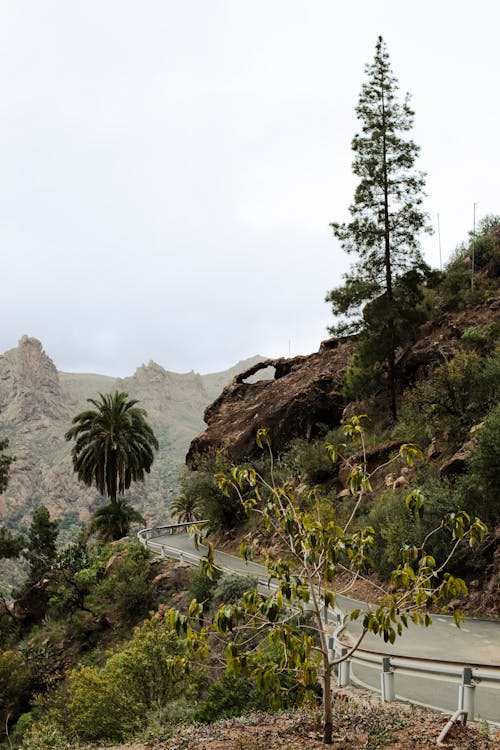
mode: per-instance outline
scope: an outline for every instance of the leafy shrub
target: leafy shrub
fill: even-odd
[[[229,462],[222,454],[218,454],[213,458],[204,460],[199,470],[186,472],[181,479],[182,494],[188,503],[196,506],[203,517],[211,522],[213,527],[226,530],[234,528],[244,517],[244,511],[235,493],[230,493],[226,496],[218,488],[214,476],[219,471],[223,471],[229,467]]]
[[[133,638],[120,650],[110,656],[103,667],[81,666],[70,672],[67,691],[68,722],[71,730],[84,740],[121,740],[132,735],[146,725],[148,712],[162,710],[171,702],[183,695],[197,694],[200,676],[195,669],[187,686],[184,678],[190,667],[186,642],[174,634],[164,620],[156,616],[151,618],[135,629]]]
[[[205,610],[209,609],[211,601],[213,600],[213,592],[217,585],[221,575],[217,570],[214,574],[211,579],[206,573],[201,570],[196,569],[192,575],[188,590],[187,589],[188,598],[192,599],[196,599],[196,601],[203,604]]]
[[[23,750],[60,750],[71,750],[72,745],[57,724],[51,722],[41,721],[34,724],[24,735],[22,745]]]
[[[218,607],[221,603],[225,603],[229,604],[237,602],[241,598],[245,592],[255,589],[259,581],[254,577],[250,576],[241,576],[237,574],[229,574],[223,576],[218,582],[213,594],[213,598],[212,602],[214,608]]]
[[[477,431],[474,437],[475,443],[467,474],[459,479],[456,484],[456,491],[460,496],[467,510],[472,513],[476,514],[492,527],[500,524],[500,507],[498,491],[500,484],[500,404],[496,404],[489,413],[482,426]]]
[[[110,614],[118,619],[122,624],[133,624],[146,615],[154,606],[155,601],[153,589],[151,585],[152,574],[148,564],[151,555],[140,543],[126,543],[122,548],[117,547],[116,565],[109,574],[93,591],[90,601],[94,608]]]
[[[206,698],[199,703],[194,714],[195,721],[206,723],[211,723],[219,719],[237,716],[254,711],[265,711],[269,709],[268,699],[263,693],[258,691],[253,680],[224,674],[221,678],[215,681],[210,687]]]
[[[419,442],[429,439],[439,427],[441,432],[449,432],[457,443],[462,440],[473,425],[480,421],[488,410],[498,399],[500,392],[500,350],[496,350],[492,357],[483,357],[475,351],[459,351],[454,358],[439,367],[422,380],[409,392],[401,411],[398,429],[401,433]]]
[[[438,527],[442,518],[448,513],[463,509],[463,505],[452,484],[446,480],[429,480],[422,489],[425,500],[423,514],[421,518],[409,511],[405,502],[407,491],[386,491],[369,514],[369,522],[377,529],[378,543],[373,555],[377,569],[386,575],[401,562],[401,551],[404,545],[420,545],[427,534]],[[437,559],[444,559],[451,548],[451,541],[449,533],[444,531],[436,531],[429,539],[426,545],[427,552]],[[451,571],[456,560],[447,569]]]
[[[324,439],[320,439],[312,442],[308,442],[304,440],[295,440],[283,458],[285,465],[289,467],[294,475],[300,479],[303,479],[314,485],[323,483],[333,478],[337,473],[328,455]]]
[[[21,712],[24,706],[27,702],[30,679],[30,671],[20,654],[12,650],[0,651],[0,733],[4,730],[9,721],[16,718]]]

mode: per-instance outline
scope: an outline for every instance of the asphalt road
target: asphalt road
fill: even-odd
[[[365,636],[361,648],[390,656],[408,657],[431,661],[452,662],[460,666],[496,667],[500,667],[500,622],[468,618],[459,629],[450,617],[435,615],[431,627],[411,625],[393,645],[384,643],[382,639],[371,634]],[[428,674],[419,677],[413,672],[397,669],[395,676],[395,688],[397,696],[453,712],[457,707],[459,678],[451,676],[439,676]],[[476,688],[476,716],[500,723],[500,682],[490,682],[484,679]],[[257,577],[262,582],[267,582],[267,571],[265,567],[253,562],[246,562],[239,557],[215,551],[215,564],[226,570]],[[171,547],[188,562],[193,562],[207,552],[202,545],[197,551],[191,537],[187,534],[174,534],[150,540],[160,546]],[[376,689],[380,689],[380,668],[356,661],[352,665],[352,673],[355,678]],[[367,606],[362,602],[339,595],[337,599],[337,606],[344,613]],[[359,621],[349,625],[349,633],[355,637],[360,628]]]

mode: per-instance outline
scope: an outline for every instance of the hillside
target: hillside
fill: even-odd
[[[59,519],[65,537],[71,538],[81,524],[87,522],[92,511],[103,500],[95,490],[82,487],[76,480],[72,470],[69,444],[63,439],[73,416],[85,407],[87,398],[118,389],[139,400],[159,440],[160,448],[151,474],[144,485],[134,485],[132,499],[149,523],[163,522],[168,515],[168,500],[177,489],[179,477],[190,440],[203,426],[203,411],[237,372],[261,359],[256,357],[236,365],[227,371],[206,375],[194,373],[180,374],[168,371],[152,361],[139,367],[131,377],[117,378],[95,374],[80,374],[59,372],[39,341],[25,336],[20,340],[19,345],[0,356],[0,434],[10,439],[10,452],[16,455],[16,461],[12,464],[8,489],[0,498],[0,520],[12,529],[21,529],[29,523],[34,506],[44,503],[55,518]]]

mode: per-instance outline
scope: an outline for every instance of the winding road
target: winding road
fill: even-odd
[[[500,622],[481,619],[467,619],[460,629],[456,627],[451,617],[435,615],[431,626],[427,628],[411,624],[394,645],[384,643],[382,639],[371,634],[365,636],[362,646],[363,652],[418,660],[424,665],[436,665],[446,671],[450,666],[460,668],[467,666],[478,668],[481,677],[475,690],[476,716],[500,724]],[[403,667],[397,669],[395,678],[396,696],[449,712],[456,710],[458,687],[461,681],[459,676],[438,674],[418,673]],[[168,534],[147,539],[148,545],[155,553],[196,565],[208,549],[202,545],[197,549],[189,533]],[[264,566],[254,562],[245,562],[242,558],[215,550],[215,564],[224,571],[256,577],[261,587],[267,587],[267,571]],[[352,675],[354,679],[373,689],[380,690],[380,666],[355,659],[352,665]],[[366,604],[338,594],[336,607],[344,614],[358,608],[366,608]],[[349,624],[349,633],[355,637],[361,626],[356,622]]]

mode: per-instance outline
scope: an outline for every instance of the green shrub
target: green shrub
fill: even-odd
[[[404,545],[419,546],[427,534],[438,527],[442,518],[445,514],[459,510],[462,506],[451,482],[436,479],[428,482],[422,489],[425,498],[423,514],[421,518],[412,514],[405,504],[406,491],[397,491],[387,490],[378,500],[369,515],[368,521],[377,531],[378,542],[373,554],[376,567],[383,575],[387,575],[402,561],[401,552]],[[439,531],[431,535],[426,545],[427,552],[434,556],[436,560],[443,560],[451,549],[452,544],[449,534],[443,531]]]
[[[150,610],[154,608],[155,600],[153,589],[151,584],[152,572],[148,564],[151,555],[141,544],[128,542],[121,548],[116,547],[116,565],[103,581],[96,586],[90,598],[90,603],[93,608],[98,609],[116,619],[121,623],[127,625],[134,624],[147,615]]]
[[[211,723],[220,719],[238,716],[255,711],[267,711],[269,707],[268,699],[263,693],[258,691],[253,681],[247,678],[230,676],[224,674],[221,678],[215,681],[210,687],[206,698],[198,704],[194,714],[195,721],[206,723]]]
[[[305,480],[313,485],[321,484],[331,479],[336,475],[337,471],[328,455],[324,439],[319,439],[312,442],[308,442],[304,440],[295,440],[286,454],[283,459],[283,463],[290,468],[295,476],[301,480]]]
[[[229,467],[229,462],[222,454],[218,454],[214,459],[205,459],[199,469],[195,471],[187,471],[181,479],[182,493],[186,500],[195,504],[200,510],[200,514],[211,522],[213,528],[228,530],[238,525],[243,519],[245,514],[237,495],[233,492],[226,496],[218,489],[214,475],[219,471],[223,471]]]
[[[196,601],[203,604],[205,610],[208,610],[213,599],[213,593],[222,574],[216,571],[212,578],[207,575],[203,571],[196,569],[192,576],[187,593],[189,599],[196,599]]]
[[[22,750],[71,750],[72,745],[58,726],[51,722],[41,721],[34,724],[24,735],[22,743]]]
[[[258,583],[257,578],[250,576],[241,576],[237,574],[229,574],[223,576],[218,582],[213,594],[212,604],[215,609],[221,604],[225,603],[229,604],[237,602],[241,598],[245,592],[255,589]]]
[[[467,510],[471,513],[478,516],[492,527],[500,524],[500,503],[498,491],[500,484],[500,403],[492,408],[483,424],[474,435],[475,443],[467,474],[457,480],[456,488]]]
[[[401,409],[398,432],[408,438],[421,442],[430,439],[438,430],[443,434],[448,433],[457,444],[465,438],[469,429],[481,420],[490,407],[497,402],[500,394],[500,350],[496,350],[491,357],[484,357],[475,351],[458,351],[454,358],[432,371],[409,392]]]
[[[70,672],[68,690],[68,702],[67,706],[72,730],[84,741],[110,740],[120,741],[133,735],[141,726],[145,708],[126,690],[116,671],[109,668],[100,669],[93,667],[82,666]]]
[[[81,666],[73,670],[69,676],[67,691],[68,724],[72,731],[85,741],[110,740],[121,740],[131,736],[148,723],[148,712],[164,711],[170,702],[178,700],[182,695],[197,695],[201,678],[200,669],[191,669],[186,642],[175,635],[164,620],[156,616],[151,618],[135,629],[132,639],[120,650],[109,656],[103,667]],[[186,684],[186,673],[190,671],[190,681]]]

